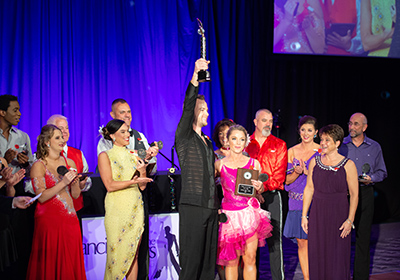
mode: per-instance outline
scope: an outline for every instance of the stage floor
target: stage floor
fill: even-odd
[[[387,280],[400,279],[400,222],[394,223],[375,224],[372,226],[371,249],[371,262],[370,279],[373,280],[383,279]],[[286,280],[302,280],[303,278],[297,256],[297,245],[288,239],[283,238],[283,243],[284,261]],[[268,248],[261,248],[261,256],[260,279],[264,280],[271,279],[271,276],[269,267]],[[355,237],[353,232],[352,241],[352,261],[354,257],[355,242],[354,244]],[[218,275],[215,279],[219,279]]]

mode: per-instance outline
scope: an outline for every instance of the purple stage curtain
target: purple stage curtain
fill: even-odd
[[[180,118],[185,91],[193,73],[194,63],[200,56],[200,38],[196,18],[200,18],[204,25],[207,42],[207,58],[211,60],[210,69],[212,82],[201,86],[201,93],[205,94],[210,113],[209,126],[203,131],[210,136],[215,123],[225,117],[234,118],[234,107],[237,100],[236,93],[239,89],[247,97],[249,85],[248,79],[239,78],[249,74],[247,69],[239,64],[249,63],[251,54],[249,41],[252,35],[249,31],[252,26],[247,23],[255,4],[244,1],[215,1],[131,0],[88,0],[16,1],[1,1],[0,38],[0,94],[12,94],[18,96],[22,114],[18,127],[30,135],[33,153],[36,149],[36,140],[41,128],[52,114],[62,114],[68,118],[71,135],[68,144],[83,150],[92,172],[97,164],[96,148],[99,138],[98,127],[109,122],[112,100],[123,97],[130,104],[133,116],[132,127],[144,133],[149,141],[162,140],[165,148],[161,151],[170,157],[176,128]],[[159,155],[159,170],[167,169],[171,165]]]

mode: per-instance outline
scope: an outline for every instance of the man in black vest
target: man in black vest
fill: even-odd
[[[157,168],[156,162],[157,162],[156,156],[158,153],[158,149],[157,145],[151,147],[143,133],[137,131],[131,128],[132,115],[129,104],[123,99],[119,98],[112,102],[112,110],[110,114],[113,119],[119,119],[124,121],[130,129],[130,134],[131,134],[129,143],[126,147],[132,150],[146,150],[146,159],[150,163],[148,164],[155,163],[154,167],[151,174],[152,175],[156,172]],[[149,212],[147,190],[146,188],[142,193],[144,205],[145,221],[145,225],[139,250],[138,263],[139,263],[138,280],[144,280],[148,279],[149,261],[149,252],[148,248],[149,236]],[[111,141],[107,140],[102,137],[99,141],[97,148],[97,155],[104,151],[111,149],[113,145]]]
[[[127,124],[130,129],[131,135],[129,145],[126,145],[128,149],[136,150],[145,149],[147,154],[146,160],[149,160],[149,163],[156,163],[156,155],[158,154],[158,150],[157,146],[150,147],[148,142],[144,134],[136,130],[131,128],[132,116],[130,107],[128,102],[121,98],[117,98],[112,103],[112,109],[110,114],[113,119],[118,119],[123,120]],[[108,150],[112,148],[112,142],[103,138],[101,138],[98,143],[97,150],[97,155],[104,151]],[[153,170],[154,174],[156,170],[156,165]]]

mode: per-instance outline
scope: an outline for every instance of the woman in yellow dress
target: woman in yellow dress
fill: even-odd
[[[99,173],[104,184],[108,192],[105,199],[105,226],[107,238],[107,260],[104,279],[123,279],[125,276],[127,280],[133,279],[137,279],[138,267],[137,253],[144,228],[144,214],[142,197],[139,188],[143,190],[151,179],[146,177],[146,165],[143,161],[139,159],[136,152],[125,147],[129,144],[130,133],[127,126],[124,121],[113,119],[102,130],[103,137],[108,140],[113,141],[113,148],[100,154],[98,160]],[[136,170],[140,172],[140,176],[134,175]]]
[[[394,33],[394,28],[396,20],[396,5],[395,0],[361,0],[361,15],[360,26],[361,38],[364,50],[369,52],[368,56],[376,56],[387,57],[389,52],[392,41],[392,37]]]

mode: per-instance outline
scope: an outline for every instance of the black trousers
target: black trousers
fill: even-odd
[[[144,205],[144,230],[142,236],[140,245],[138,251],[138,280],[148,280],[149,268],[149,208],[148,191],[149,183],[145,190],[141,192]]]
[[[15,240],[18,258],[14,263],[10,263],[10,266],[6,267],[4,272],[0,274],[0,279],[15,280],[25,280],[31,251],[34,227],[34,214],[37,202],[36,202],[26,209],[18,209],[12,210],[12,213],[10,217],[10,221]],[[20,196],[29,196],[33,197],[33,195],[24,191],[24,182],[22,179],[19,183],[14,186],[15,190],[16,190],[15,197]]]
[[[268,191],[263,193],[263,195],[265,202],[261,204],[261,208],[271,213],[271,223],[273,227],[272,233],[271,237],[267,238],[267,243],[269,250],[270,265],[271,275],[273,280],[278,280],[285,279],[284,273],[283,258],[282,242],[283,222],[284,218],[282,208],[282,197],[280,191],[267,192]],[[257,251],[257,274],[258,272],[259,263],[260,257],[260,248]]]
[[[355,252],[354,267],[353,280],[369,280],[370,262],[370,248],[371,230],[374,212],[374,191],[372,186],[359,186],[359,201],[354,221],[356,237]]]
[[[217,254],[218,232],[219,225],[218,222],[218,210],[205,208],[201,207],[181,204],[179,207],[179,236],[180,250],[179,257],[181,269],[179,280],[212,280],[215,276],[215,269]]]

